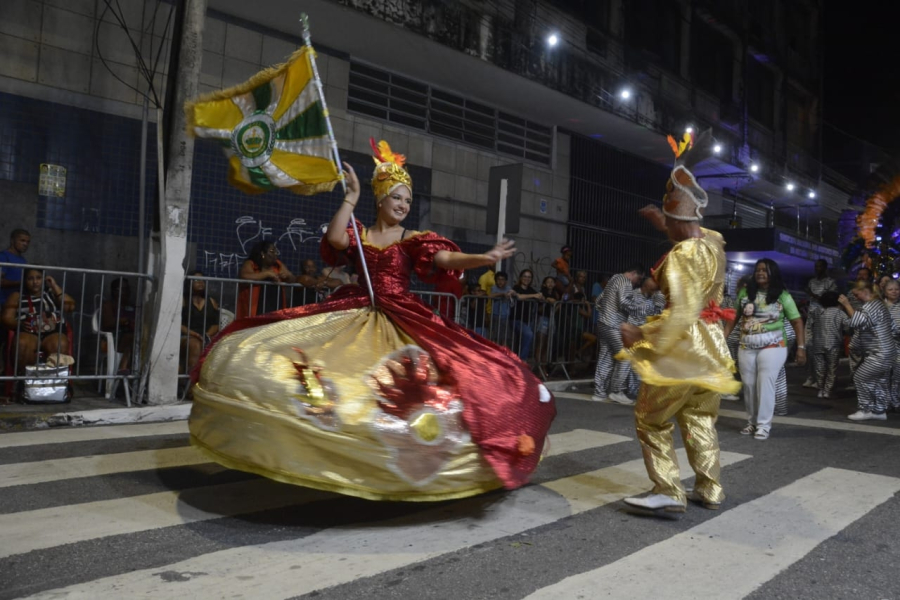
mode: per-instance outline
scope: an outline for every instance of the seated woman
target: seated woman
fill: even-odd
[[[182,318],[181,331],[182,336],[181,351],[181,364],[180,373],[189,373],[194,367],[199,359],[203,349],[207,344],[219,331],[220,317],[220,312],[218,304],[214,298],[208,297],[205,280],[193,280],[187,279],[184,283],[184,302],[182,310]],[[202,271],[196,270],[190,273],[191,276],[203,276]]]
[[[13,292],[8,298],[2,313],[2,322],[5,327],[17,334],[17,358],[18,374],[24,374],[26,366],[35,365],[38,361],[40,351],[46,357],[64,355],[71,361],[69,341],[65,334],[64,312],[72,312],[75,308],[74,299],[64,292],[51,276],[44,277],[43,272],[37,269],[26,269],[24,273],[23,293]]]
[[[101,330],[113,332],[116,351],[122,355],[118,369],[120,373],[129,369],[134,343],[134,338],[136,311],[131,295],[130,285],[127,279],[117,278],[110,283],[110,297],[103,302],[101,309]]]
[[[242,284],[238,295],[236,319],[241,319],[263,314],[288,307],[287,296],[283,286],[273,286],[268,283],[296,283],[296,278],[278,258],[279,252],[274,242],[270,240],[257,243],[251,251],[248,259],[243,262],[238,278],[255,282],[249,285]]]

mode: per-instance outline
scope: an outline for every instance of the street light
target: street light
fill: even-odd
[[[692,126],[688,126],[685,130],[686,133],[691,134],[693,133],[693,128]]]
[[[812,190],[811,189],[808,193],[808,198],[812,199],[816,198],[816,192]]]
[[[721,152],[722,148],[723,147],[719,144],[715,144],[717,145],[714,145],[713,150],[714,153],[718,154]]]
[[[758,164],[754,163],[752,165],[751,163],[750,170],[751,172],[755,173],[759,172],[760,168]]]
[[[559,38],[557,34],[556,33],[552,33],[548,36],[547,41],[547,45],[552,48],[556,46],[559,42]]]
[[[794,190],[795,189],[795,185],[791,182],[788,182],[785,187],[790,192]]]
[[[631,96],[631,90],[627,88],[625,88],[620,91],[620,98],[624,100],[628,100]]]

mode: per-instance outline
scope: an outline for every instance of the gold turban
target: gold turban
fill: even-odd
[[[404,167],[406,159],[404,155],[393,153],[387,142],[383,140],[376,144],[374,138],[370,138],[370,142],[373,149],[376,166],[371,184],[376,203],[401,185],[407,186],[412,194],[412,183],[410,175]]]

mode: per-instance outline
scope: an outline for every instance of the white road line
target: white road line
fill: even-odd
[[[715,597],[721,600],[742,599],[807,554],[817,546],[893,496],[900,488],[900,479],[831,468],[825,468],[762,497],[727,511],[722,515],[603,567],[567,578],[556,584],[541,589],[527,597],[532,600],[566,598],[597,598],[622,599],[643,598],[692,599],[705,594],[699,590],[715,590]]]
[[[773,423],[779,424],[845,431],[864,433],[870,433],[895,436],[900,436],[900,428],[883,427],[860,424],[856,423],[805,418],[780,416],[774,416]],[[570,392],[555,392],[555,397],[593,402],[590,394]],[[745,412],[739,410],[719,409],[719,417],[747,420],[747,416]]]
[[[21,463],[0,465],[0,488],[21,485],[29,485],[76,478],[106,475],[117,473],[177,467],[207,463],[211,461],[189,446],[176,448],[130,452]]]
[[[631,441],[632,438],[598,431],[579,429],[568,432],[559,434],[552,434],[550,437],[550,443],[549,456],[553,456],[570,453],[593,448],[597,448],[618,443]]]
[[[165,492],[0,515],[0,530],[8,542],[0,546],[0,557],[113,535],[132,533],[240,514],[252,513],[293,504],[302,504],[331,495],[301,487],[282,484],[263,479],[195,488],[179,492]],[[551,435],[551,453],[555,455],[630,441],[627,437],[590,430],[575,430],[567,433]],[[133,459],[125,457],[123,465],[133,464]]]
[[[0,558],[31,551],[108,536],[139,532],[294,505],[298,506],[337,495],[263,479],[244,481],[189,489],[181,492],[162,492],[121,499],[94,502],[0,515],[0,529],[3,533],[4,542],[0,547]]]
[[[9,433],[0,434],[0,448],[20,447],[34,445],[114,439],[161,435],[188,434],[187,420],[170,422],[109,426],[77,427],[64,427],[59,429]]]
[[[93,599],[120,595],[125,591],[129,597],[189,597],[195,600],[228,598],[288,598],[374,575],[478,544],[515,534],[648,490],[650,486],[641,459],[540,485],[530,486],[506,495],[472,499],[363,527],[355,525],[328,529],[304,538],[237,548],[210,553],[166,566],[132,572],[36,594],[33,598]],[[728,465],[751,457],[723,451],[722,464]],[[679,460],[686,465],[685,454],[679,449]]]
[[[810,427],[835,430],[896,436],[900,436],[900,428],[883,427],[860,424],[856,423],[782,416],[775,416],[772,421],[776,424]],[[747,412],[736,410],[719,410],[720,417],[740,419],[746,421],[747,417]]]

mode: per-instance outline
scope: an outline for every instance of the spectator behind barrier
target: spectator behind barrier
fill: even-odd
[[[554,260],[552,265],[556,272],[557,290],[561,296],[565,294],[572,280],[569,269],[573,254],[572,249],[568,246],[563,246],[560,250],[561,256]]]
[[[305,287],[301,292],[303,298],[303,302],[293,302],[296,305],[313,303],[326,297],[331,290],[335,289],[344,283],[342,280],[336,277],[330,277],[323,274],[318,274],[319,270],[314,259],[305,259],[301,265],[301,274],[297,276],[296,281]],[[342,267],[339,273],[343,274]],[[328,271],[334,271],[329,268]]]
[[[261,241],[252,248],[248,259],[243,262],[238,278],[257,283],[253,285],[242,285],[238,295],[236,319],[240,319],[267,313],[287,306],[287,297],[283,287],[267,286],[265,282],[280,283],[294,283],[297,279],[278,258],[279,252],[274,242],[270,241]]]
[[[203,349],[219,331],[220,317],[220,312],[218,304],[215,299],[207,296],[206,289],[206,281],[199,279],[191,280],[186,278],[184,285],[181,327],[181,356],[179,372],[188,374],[194,367],[199,359]],[[202,277],[203,273],[196,269],[189,275]]]
[[[59,364],[71,364],[69,341],[65,334],[64,312],[71,312],[75,310],[75,300],[64,292],[51,276],[44,277],[42,271],[35,269],[25,269],[23,292],[13,292],[8,298],[2,313],[2,323],[9,331],[18,332],[17,346],[18,358],[18,374],[25,374],[25,366],[35,365],[38,361],[38,351],[43,352],[45,360],[52,355],[65,355],[67,359],[53,360]]]
[[[136,314],[136,310],[131,297],[131,290],[129,281],[123,278],[116,278],[110,284],[110,297],[103,301],[101,309],[101,330],[113,333],[117,352],[123,355],[118,367],[119,374],[126,374],[130,366],[133,349]]]

